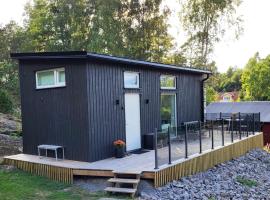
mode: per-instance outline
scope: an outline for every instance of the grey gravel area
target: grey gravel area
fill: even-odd
[[[151,190],[147,189],[146,190],[142,189],[140,193],[140,199],[151,200],[181,199],[186,200],[191,199],[220,200],[235,199],[262,200],[260,199],[270,200],[270,154],[260,149],[256,149],[249,152],[245,155],[212,168],[205,172],[200,173],[180,179],[180,180],[169,183],[163,187]]]
[[[76,179],[75,177],[74,183],[75,185],[80,187],[90,192],[93,192],[104,191],[107,185],[107,180],[109,179],[99,178],[93,178],[81,177],[77,177]]]

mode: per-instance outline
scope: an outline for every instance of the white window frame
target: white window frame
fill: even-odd
[[[54,88],[61,87],[65,87],[66,85],[66,81],[64,82],[59,82],[59,72],[64,71],[65,73],[65,68],[61,67],[63,68],[56,68],[45,70],[36,71],[35,75],[36,79],[36,89]],[[54,73],[54,85],[50,85],[40,86],[38,84],[38,74],[44,72],[50,72],[53,71]]]
[[[131,88],[132,89],[139,88],[140,82],[140,77],[138,72],[126,71],[124,71],[124,88],[128,89]],[[135,75],[137,80],[137,84],[135,85],[126,85],[125,82],[125,75],[127,74],[131,74]]]
[[[176,89],[176,76],[172,75],[160,75],[160,87],[161,89],[165,89],[169,90],[170,89],[174,89],[172,90]],[[173,77],[174,79],[174,86],[172,87],[165,87],[161,86],[161,81],[162,77]]]

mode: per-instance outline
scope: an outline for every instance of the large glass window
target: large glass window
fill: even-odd
[[[176,78],[175,76],[165,75],[161,75],[160,78],[160,83],[161,89],[176,89]]]
[[[165,94],[161,94],[161,128],[162,130],[167,131],[168,129],[168,127],[174,128],[174,130],[176,130],[175,127],[177,126],[176,115],[176,94],[167,94],[163,93]],[[173,132],[172,130],[171,134],[174,138],[176,136],[176,132]]]
[[[139,73],[135,72],[124,72],[124,87],[127,88],[139,88]]]
[[[65,82],[65,69],[63,68],[59,68],[55,69],[51,69],[49,70],[37,71],[36,74],[36,88],[38,89],[49,88],[58,87],[62,87],[66,85]]]

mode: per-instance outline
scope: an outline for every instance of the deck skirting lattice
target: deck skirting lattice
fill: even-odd
[[[182,177],[194,174],[200,172],[204,171],[218,164],[228,161],[232,159],[240,156],[246,153],[250,150],[256,148],[263,148],[263,133],[259,133],[249,137],[228,145],[210,151],[205,153],[200,154],[191,158],[175,164],[174,163],[170,166],[167,166],[155,172],[154,179],[154,187],[158,187],[162,186],[171,181],[180,179]]]
[[[9,165],[11,165],[17,167],[17,168],[30,173],[35,174],[39,176],[43,176],[55,181],[57,181],[70,184],[73,183],[73,170],[69,168],[59,167],[50,165],[35,163],[30,162],[26,161],[15,160],[7,158],[4,158],[4,164]]]

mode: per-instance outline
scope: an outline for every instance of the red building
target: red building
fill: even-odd
[[[235,92],[227,92],[219,93],[218,96],[218,101],[221,102],[235,102],[237,101],[239,96],[239,92],[233,91]]]

